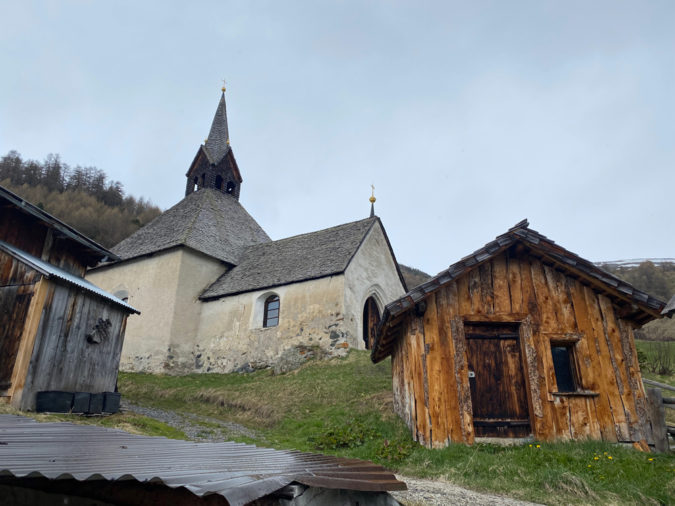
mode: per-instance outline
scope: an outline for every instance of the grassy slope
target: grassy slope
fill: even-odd
[[[550,504],[591,503],[670,503],[675,495],[675,456],[641,454],[631,449],[596,442],[548,444],[544,443],[505,448],[489,445],[453,445],[443,450],[426,450],[410,440],[408,429],[392,412],[390,365],[386,362],[373,366],[365,352],[351,352],[347,358],[310,363],[296,372],[275,376],[265,371],[248,374],[219,375],[215,374],[179,377],[121,373],[119,380],[120,391],[131,402],[163,408],[200,414],[240,423],[260,433],[258,440],[240,440],[277,448],[292,448],[369,459],[405,474],[423,477],[443,477],[467,487]]]

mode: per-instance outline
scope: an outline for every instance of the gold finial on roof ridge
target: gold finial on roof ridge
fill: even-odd
[[[372,193],[371,194],[371,198],[370,196],[369,200],[371,203],[375,203],[376,202],[376,198],[374,196],[374,185],[371,184]]]

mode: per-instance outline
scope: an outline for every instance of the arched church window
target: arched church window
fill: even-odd
[[[193,191],[197,191],[198,189],[198,185],[199,179],[196,175],[193,180]]]
[[[222,190],[223,184],[223,180],[222,176],[218,175],[216,176],[215,185],[218,190]]]
[[[233,193],[235,188],[235,184],[231,181],[228,181],[227,185],[226,186],[226,193],[231,194]]]
[[[265,301],[264,310],[263,327],[272,327],[278,325],[279,318],[280,304],[280,300],[278,295],[270,295]]]
[[[371,350],[374,344],[376,334],[377,326],[380,320],[380,316],[379,309],[375,300],[371,295],[366,301],[363,312],[363,338],[366,349]]]
[[[204,172],[201,176],[201,186],[204,187],[205,185],[205,179],[206,175]]]

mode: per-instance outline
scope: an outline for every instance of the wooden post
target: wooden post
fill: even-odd
[[[669,442],[665,419],[665,409],[662,394],[660,390],[655,388],[646,389],[648,404],[648,411],[651,422],[656,452],[669,452]]]

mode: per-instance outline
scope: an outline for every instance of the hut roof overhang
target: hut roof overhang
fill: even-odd
[[[84,279],[74,275],[54,265],[44,261],[12,245],[0,240],[0,250],[6,253],[22,263],[39,272],[48,279],[56,279],[63,283],[73,286],[102,298],[120,307],[129,313],[141,314],[139,311],[125,302]]]
[[[34,205],[5,188],[0,185],[0,208],[7,206],[11,207],[36,219],[59,236],[68,240],[86,255],[95,259],[95,263],[98,261],[115,261],[120,259],[118,256],[55,217]]]
[[[386,305],[380,322],[378,326],[376,340],[370,358],[377,363],[391,354],[395,343],[402,333],[402,320],[407,313],[413,310],[431,294],[477,267],[509,249],[522,244],[524,251],[541,259],[541,261],[579,280],[607,296],[616,304],[620,306],[622,317],[641,325],[662,316],[666,303],[636,288],[630,284],[607,272],[593,263],[558,245],[552,240],[529,228],[528,220],[523,220],[495,239],[438,274],[428,281],[417,286],[400,298]],[[671,301],[672,307],[669,314],[675,313],[675,301]]]

